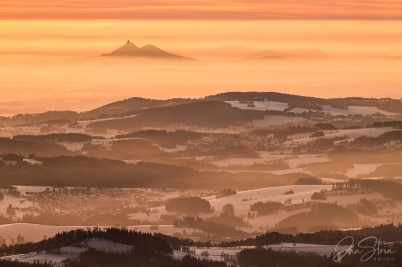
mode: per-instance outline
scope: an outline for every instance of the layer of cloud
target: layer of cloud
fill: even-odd
[[[16,0],[2,0],[0,4],[0,19],[147,19],[152,20],[156,19],[167,20],[172,19],[183,20],[187,19],[202,20],[231,19],[235,20],[278,19],[402,19],[402,1],[398,0],[307,0],[219,0],[215,1],[207,0],[202,1],[196,0],[175,0],[171,1],[161,0],[117,0],[113,1],[99,0],[40,0],[36,1]]]

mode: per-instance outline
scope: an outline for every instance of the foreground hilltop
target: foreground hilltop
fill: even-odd
[[[84,120],[86,125],[102,121],[102,127],[125,130],[121,127],[113,128],[109,124],[116,124],[127,123],[122,119],[143,120],[135,127],[161,127],[167,124],[184,123],[204,127],[216,127],[220,125],[224,127],[240,125],[256,126],[261,125],[261,121],[254,125],[253,120],[257,119],[262,120],[265,115],[278,115],[287,117],[301,117],[298,119],[285,119],[284,123],[302,121],[301,116],[305,119],[312,119],[317,122],[343,123],[340,127],[351,126],[364,127],[379,120],[398,120],[402,113],[402,101],[398,99],[384,98],[379,99],[355,97],[326,99],[299,95],[294,95],[275,92],[227,92],[198,99],[182,98],[159,100],[134,97],[115,102],[84,112],[79,113],[74,111],[50,111],[38,114],[20,114],[10,118],[0,117],[0,126],[4,127],[20,125],[49,124],[63,124]],[[169,117],[161,124],[154,121],[160,121],[164,117]],[[117,53],[129,53],[123,49]],[[128,44],[136,49],[134,44]],[[112,121],[118,118],[120,122]],[[357,115],[364,116],[363,120]],[[352,116],[355,118],[346,118]]]

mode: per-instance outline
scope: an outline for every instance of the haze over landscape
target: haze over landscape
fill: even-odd
[[[28,112],[43,112],[50,109],[85,111],[106,103],[134,96],[161,99],[173,97],[196,97],[228,91],[274,91],[323,97],[344,97],[349,96],[401,98],[400,80],[402,38],[400,34],[401,21],[389,21],[331,20],[316,22],[312,20],[224,21],[187,21],[111,20],[1,20],[0,25],[2,36],[0,41],[1,91],[4,97],[0,102],[0,114],[12,115]],[[128,39],[139,48],[150,44],[172,54],[194,58],[195,62],[152,62],[136,59],[107,60],[97,56],[111,52],[124,44]],[[252,57],[262,50],[271,53],[271,57]],[[308,51],[320,51],[323,56],[317,57]]]
[[[402,258],[402,4],[398,1],[333,0],[311,1],[261,1],[257,0],[189,1],[70,0],[16,1],[2,0],[0,7],[0,267],[107,267],[111,266],[176,267],[311,267],[353,267],[400,266]]]

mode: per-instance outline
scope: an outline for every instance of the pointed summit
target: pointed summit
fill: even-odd
[[[139,48],[133,44],[130,40],[127,40],[127,41],[124,45],[110,53],[111,54],[103,54],[103,56],[120,57],[131,57],[154,58],[174,58],[179,59],[184,57],[169,53],[155,46],[151,45],[150,44],[143,47]]]
[[[136,56],[134,55],[138,54],[139,48],[132,43],[128,40],[124,45],[119,48],[115,50],[111,53],[109,54],[105,54],[108,56]]]

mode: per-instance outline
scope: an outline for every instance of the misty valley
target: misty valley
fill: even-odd
[[[0,117],[0,266],[62,266],[66,267],[105,266],[376,266],[398,266],[402,254],[402,100],[387,98],[319,98],[270,92],[228,92],[196,99],[180,98],[160,100],[135,97],[111,103],[85,112],[59,111]],[[386,255],[374,255],[367,261],[361,262],[362,255],[351,253],[349,237],[353,237],[355,247],[359,243],[393,252]],[[376,244],[370,235],[380,240]]]

